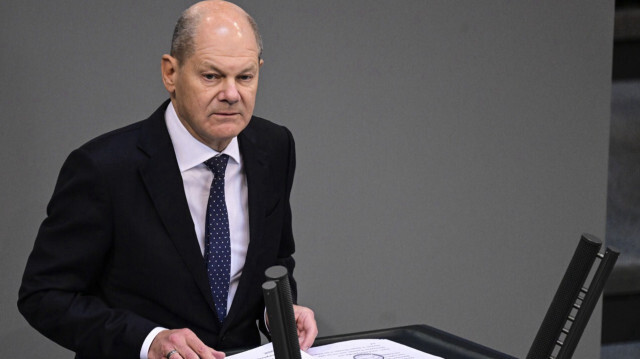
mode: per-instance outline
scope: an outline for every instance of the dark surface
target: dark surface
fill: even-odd
[[[640,341],[640,293],[623,295],[609,296],[604,298],[603,313],[602,343],[606,344],[626,342]]]
[[[614,46],[613,55],[613,59],[612,80],[619,80],[640,79],[640,66],[636,66],[640,61],[640,41],[627,41],[625,42],[616,42]]]
[[[640,339],[640,284],[640,243],[637,239],[640,235],[640,173],[638,165],[640,161],[640,90],[640,77],[624,76],[612,84],[610,141],[608,178],[606,244],[620,249],[621,255],[613,270],[604,290],[602,325],[602,344],[610,344],[637,343]],[[619,58],[625,60],[638,73],[640,56],[630,56],[624,55]],[[617,41],[614,46],[614,80],[620,64],[616,60],[616,53],[621,46]],[[640,41],[634,50],[640,55]],[[631,42],[623,46],[633,47]]]

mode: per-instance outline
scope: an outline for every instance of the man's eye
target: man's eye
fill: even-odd
[[[249,81],[254,78],[253,77],[252,75],[243,75],[239,76],[239,79],[243,81]]]
[[[204,74],[203,77],[208,80],[213,80],[218,78],[220,77],[216,74]]]

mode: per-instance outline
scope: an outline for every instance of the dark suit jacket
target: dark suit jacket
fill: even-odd
[[[256,321],[262,318],[264,307],[261,288],[266,267],[278,264],[286,266],[291,274],[295,263],[291,256],[294,250],[289,199],[295,166],[294,142],[288,129],[255,116],[238,138],[248,185],[250,240],[246,261],[234,301],[223,325],[218,324],[205,270],[205,263],[197,241],[174,151],[164,120],[167,101],[147,119],[94,139],[73,152],[64,164],[25,270],[18,302],[19,309],[32,326],[54,341],[76,352],[78,357],[138,358],[143,340],[154,327],[190,328],[208,345],[220,350],[258,345],[260,341]],[[295,298],[295,282],[290,277],[293,292]]]

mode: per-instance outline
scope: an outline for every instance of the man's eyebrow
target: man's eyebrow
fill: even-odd
[[[254,71],[259,67],[255,64],[250,64],[241,71],[242,72],[250,72]]]
[[[208,61],[203,61],[200,65],[201,68],[205,68],[213,70],[217,72],[222,72],[216,65]]]

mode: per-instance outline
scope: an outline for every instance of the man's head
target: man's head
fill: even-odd
[[[194,137],[205,144],[219,151],[225,148],[233,137],[237,136],[247,125],[253,113],[258,84],[259,70],[263,62],[261,58],[262,45],[256,24],[247,13],[236,5],[227,2],[211,0],[198,3],[186,10],[178,20],[172,41],[171,54],[162,56],[162,72],[163,80],[181,122]]]

